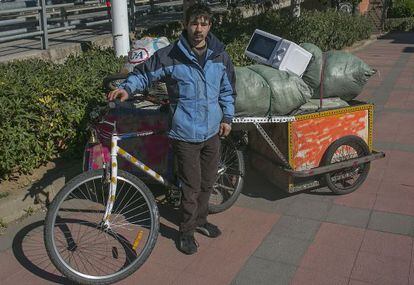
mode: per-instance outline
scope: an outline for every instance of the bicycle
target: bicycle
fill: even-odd
[[[110,284],[125,278],[137,270],[147,259],[151,253],[156,243],[159,229],[159,213],[154,196],[145,183],[137,177],[125,171],[118,169],[118,156],[123,157],[154,180],[167,188],[167,200],[176,207],[180,202],[179,181],[169,181],[119,146],[119,141],[131,138],[140,138],[157,134],[152,130],[131,133],[117,134],[117,122],[99,121],[112,127],[110,152],[111,160],[103,169],[87,171],[75,177],[61,189],[50,205],[45,220],[44,237],[47,252],[52,262],[60,272],[72,281],[82,284]],[[243,185],[244,163],[242,155],[236,144],[230,137],[223,141],[221,152],[221,160],[212,198],[209,204],[211,212],[220,212],[230,207],[235,202],[241,191]],[[213,203],[217,197],[221,198],[218,203]]]

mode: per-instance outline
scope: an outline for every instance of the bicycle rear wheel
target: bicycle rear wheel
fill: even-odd
[[[213,186],[213,190],[209,199],[209,213],[217,213],[222,212],[230,208],[235,203],[241,192],[244,184],[245,167],[243,153],[238,149],[233,140],[229,137],[222,140],[220,150],[220,159],[218,172],[216,181]]]
[[[159,227],[159,213],[153,196],[144,183],[136,177],[122,170],[118,171],[117,191],[112,212],[109,218],[109,226],[104,226],[103,219],[108,199],[109,185],[103,178],[103,170],[94,170],[80,174],[65,185],[52,202],[50,206],[45,220],[44,237],[46,249],[51,260],[58,270],[72,281],[82,284],[110,284],[118,281],[130,275],[142,265],[148,257],[156,243]]]

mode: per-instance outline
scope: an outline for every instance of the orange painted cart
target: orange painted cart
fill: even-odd
[[[347,107],[295,116],[262,118],[235,118],[235,124],[252,123],[257,129],[249,132],[249,147],[252,166],[267,177],[276,186],[290,193],[322,186],[326,186],[333,192],[337,194],[345,194],[355,191],[364,181],[368,174],[371,161],[385,156],[384,152],[377,152],[372,149],[373,131],[373,105],[357,101],[353,101],[351,106]]]

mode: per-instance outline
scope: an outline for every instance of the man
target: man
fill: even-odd
[[[124,101],[133,93],[144,90],[154,81],[162,79],[167,83],[168,92],[170,96],[170,129],[168,134],[172,141],[173,148],[178,164],[178,177],[181,183],[182,193],[180,233],[177,245],[179,250],[187,254],[194,254],[197,250],[198,245],[194,237],[195,230],[209,237],[218,237],[221,233],[217,226],[207,222],[208,208],[208,202],[218,171],[220,141],[219,136],[227,136],[231,130],[231,122],[234,114],[235,78],[233,65],[221,42],[210,32],[211,24],[211,12],[208,6],[201,4],[195,4],[186,10],[185,21],[185,28],[177,42],[157,51],[148,61],[136,67],[119,89],[108,93],[108,100],[119,98]]]

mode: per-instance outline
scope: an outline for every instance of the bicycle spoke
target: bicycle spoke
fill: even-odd
[[[127,211],[128,212],[122,212],[124,213],[120,212],[120,215],[122,213],[125,218],[126,216],[126,214],[131,212],[137,209],[142,208],[145,204],[146,206],[146,202],[144,202],[144,203]],[[141,214],[149,212],[149,209],[144,212],[137,215],[141,215]],[[117,218],[119,215],[119,214],[117,214]],[[135,215],[131,217],[137,216]],[[115,220],[114,218],[114,222],[115,224]],[[128,205],[127,209],[129,207]]]
[[[151,218],[144,218],[146,219],[142,219],[134,221],[133,222],[134,224],[140,222],[148,220],[151,220]],[[121,225],[132,224],[130,222],[122,224],[117,224],[113,227],[118,227],[116,226]]]
[[[143,192],[141,183],[133,182],[135,178],[131,176],[127,179],[118,175],[118,182],[114,205],[108,224],[102,222],[109,197],[109,185],[102,180],[102,171],[90,171],[96,176],[80,175],[78,184],[72,182],[72,188],[66,188],[66,194],[59,193],[61,202],[53,201],[51,206],[54,210],[53,219],[48,212],[47,221],[49,231],[45,228],[45,232],[52,231],[52,235],[46,235],[46,245],[60,259],[52,259],[54,265],[62,272],[69,270],[75,275],[73,280],[68,276],[72,281],[81,282],[77,280],[91,280],[90,283],[99,283],[114,282],[126,274],[130,274],[147,258],[154,245],[156,238],[153,232],[158,230],[157,220],[154,220],[153,208],[155,204],[152,196],[147,194],[149,190],[147,189]],[[47,260],[43,260],[39,250],[38,256],[35,251],[33,257],[38,264],[45,264]],[[54,242],[50,244],[50,236]]]
[[[234,188],[226,186],[222,184],[218,184],[216,185],[223,189],[231,191],[234,191]]]
[[[122,213],[127,206],[128,204],[129,203],[125,204],[123,208],[119,211],[117,210],[113,212],[117,213]],[[139,191],[135,191],[133,194],[133,195],[129,200],[131,201]],[[115,218],[113,219],[116,220],[118,218],[119,214],[116,214]],[[141,199],[142,198],[144,197],[140,197],[137,201]],[[118,208],[121,204],[120,204],[116,207]]]

